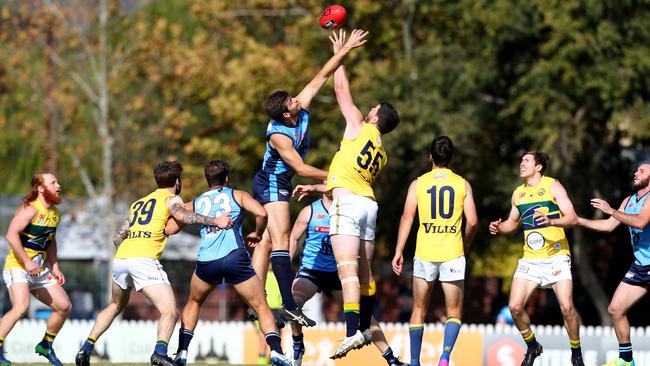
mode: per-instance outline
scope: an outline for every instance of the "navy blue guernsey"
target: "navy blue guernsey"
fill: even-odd
[[[327,272],[336,272],[337,268],[330,241],[329,232],[329,214],[321,199],[311,203],[311,215],[307,226],[306,235],[303,245],[300,269],[316,270]]]

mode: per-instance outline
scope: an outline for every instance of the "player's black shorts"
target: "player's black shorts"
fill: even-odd
[[[642,266],[633,262],[628,271],[623,278],[622,281],[623,282],[630,285],[639,286],[650,287],[650,265]]]
[[[251,259],[249,253],[243,248],[239,248],[234,250],[222,258],[210,261],[197,261],[195,272],[200,279],[208,283],[215,284],[220,284],[224,282],[228,284],[235,285],[245,281],[256,275],[251,263]]]
[[[308,279],[318,287],[318,291],[321,292],[321,291],[329,294],[333,291],[338,291],[342,290],[341,282],[336,271],[330,272],[308,269],[300,269],[296,275],[296,278],[301,278]]]
[[[263,204],[271,202],[288,202],[292,193],[291,175],[283,174],[269,174],[263,171],[258,171],[253,180],[253,196],[259,203]]]

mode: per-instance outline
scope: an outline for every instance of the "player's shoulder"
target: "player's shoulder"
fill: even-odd
[[[37,207],[34,203],[34,201],[30,202],[31,203],[21,205],[16,211],[16,215],[30,216],[33,218],[36,214],[38,212],[38,208]]]

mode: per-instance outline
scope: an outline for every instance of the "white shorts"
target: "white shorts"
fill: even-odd
[[[163,284],[170,284],[168,277],[161,264],[157,259],[151,258],[137,257],[139,258],[113,259],[112,277],[114,282],[122,289],[126,289],[134,286],[137,291],[149,286]]]
[[[330,235],[337,235],[335,234],[357,236],[362,240],[371,241],[375,239],[375,229],[378,207],[377,203],[371,199],[367,197],[356,195],[345,195],[334,199],[330,208]]]
[[[444,262],[431,262],[423,260],[415,256],[414,258],[413,277],[424,278],[428,283],[437,279],[442,282],[447,282],[464,280],[465,275],[466,263],[465,257],[463,256]]]
[[[3,270],[3,279],[8,289],[13,283],[27,283],[30,291],[50,286],[58,283],[51,273],[50,269],[46,267],[42,267],[40,274],[37,276],[30,276],[27,271],[21,268],[11,268]]]
[[[519,259],[517,268],[514,277],[521,278],[537,283],[541,288],[547,288],[561,280],[572,280],[571,267],[571,259],[569,255],[564,254],[544,259]]]

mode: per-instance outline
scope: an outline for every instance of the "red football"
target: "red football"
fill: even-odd
[[[321,27],[325,29],[335,29],[341,27],[346,17],[346,11],[344,7],[340,5],[332,5],[325,8],[321,14],[319,22]]]

